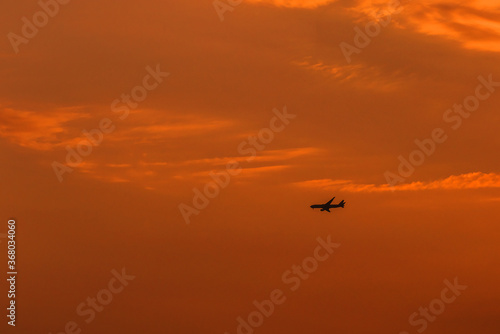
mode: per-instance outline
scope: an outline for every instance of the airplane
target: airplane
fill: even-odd
[[[316,204],[309,206],[314,209],[316,208],[320,208],[321,210],[319,211],[326,211],[330,212],[331,207],[332,208],[336,208],[340,207],[344,208],[345,202],[343,199],[339,204],[331,204],[335,198],[334,196],[331,200],[324,204]]]

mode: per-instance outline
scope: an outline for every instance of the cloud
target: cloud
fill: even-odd
[[[118,141],[127,140],[138,140],[141,142],[154,142],[160,139],[173,138],[177,138],[206,135],[212,131],[230,127],[234,123],[224,119],[214,119],[210,117],[195,115],[189,115],[183,116],[173,115],[168,112],[157,110],[141,110],[141,112],[135,115],[133,120],[133,124],[126,124],[122,127],[127,130],[114,138]],[[150,122],[153,118],[154,122]]]
[[[391,15],[391,25],[398,28],[413,30],[423,34],[441,36],[458,42],[465,48],[486,51],[500,52],[500,11],[496,2],[484,0],[472,0],[455,3],[439,0],[428,0],[424,1],[407,3],[401,0],[401,11]],[[375,13],[387,8],[387,2],[381,1],[363,0],[350,12],[359,20],[374,19]]]
[[[269,4],[280,7],[297,8],[309,8],[311,9],[330,4],[335,2],[338,0],[245,0],[248,2],[252,3],[265,4]]]
[[[152,166],[181,167],[201,165],[204,166],[208,165],[215,166],[225,166],[230,161],[236,161],[242,163],[247,163],[250,156],[232,156],[230,157],[218,157],[199,159],[187,160],[175,162],[160,161],[158,162],[141,162],[141,165]],[[282,149],[265,151],[261,152],[250,161],[253,162],[269,162],[287,160],[306,155],[309,155],[320,152],[320,149],[309,147],[304,148]]]
[[[72,108],[63,108],[50,111],[39,112],[22,110],[16,110],[8,108],[0,109],[0,137],[4,138],[17,145],[37,150],[45,151],[50,150],[73,143],[75,138],[71,138],[69,132],[67,125],[69,122],[84,118],[88,118],[89,114],[77,111],[81,108],[74,107]]]
[[[399,185],[392,187],[386,184],[370,184],[356,183],[350,180],[338,180],[326,179],[312,180],[294,183],[295,186],[301,187],[326,190],[336,190],[350,192],[367,192],[365,193],[378,192],[405,191],[434,190],[448,190],[469,189],[492,188],[500,188],[500,174],[492,173],[473,172],[459,175],[453,175],[446,178],[429,182],[415,182]]]
[[[470,1],[459,4],[455,4],[438,1],[429,1],[428,5],[420,3],[418,6],[414,6],[412,12],[414,13],[409,18],[409,22],[420,32],[432,35],[440,35],[458,41],[466,48],[480,50],[500,52],[500,25],[499,21],[500,17],[500,12],[496,5],[492,6],[493,3],[482,1]]]
[[[244,177],[251,178],[259,176],[265,173],[281,171],[291,167],[291,165],[274,165],[272,166],[266,166],[256,167],[242,168],[241,173],[236,176],[238,178],[242,178]],[[210,180],[209,173],[211,172],[207,170],[208,171],[198,172],[189,176],[190,178],[194,176]]]
[[[348,84],[358,89],[378,91],[379,92],[385,92],[394,91],[401,88],[403,80],[395,76],[391,76],[374,66],[369,66],[364,64],[346,65],[328,64],[320,60],[316,61],[312,60],[310,57],[300,61],[293,61],[291,64],[310,71],[313,71],[334,79],[341,84]]]
[[[130,164],[106,164],[106,167],[117,168],[123,168],[132,167],[132,165]]]
[[[165,184],[173,180],[195,182],[203,182],[211,179],[210,172],[221,172],[225,170],[228,162],[233,161],[239,161],[242,172],[236,177],[241,178],[257,177],[267,173],[280,171],[294,166],[292,162],[286,164],[282,162],[321,152],[319,149],[310,147],[301,148],[283,149],[259,152],[253,160],[249,161],[247,156],[220,157],[177,161],[146,161],[147,156],[143,156],[140,160],[132,162],[126,159],[120,163],[105,162],[109,159],[105,156],[89,156],[86,161],[76,166],[70,166],[81,172],[85,173],[86,177],[97,179],[103,182],[131,182],[144,185],[152,189],[152,185]]]
[[[194,136],[201,136],[213,131],[228,127],[234,123],[228,120],[196,115],[178,115],[169,111],[148,109],[134,110],[126,120],[121,120],[109,110],[104,107],[90,106],[86,107],[73,107],[44,110],[18,110],[7,108],[0,109],[0,137],[4,138],[17,145],[40,151],[48,151],[63,148],[67,145],[73,147],[86,138],[83,134],[83,130],[98,129],[100,120],[108,117],[112,120],[116,130],[111,134],[106,134],[103,142],[115,142],[154,143],[164,139],[180,138]]]
[[[272,150],[259,152],[251,161],[249,156],[242,156],[220,157],[209,158],[179,161],[175,162],[161,161],[151,162],[141,161],[136,165],[132,167],[136,170],[161,170],[162,175],[168,175],[168,178],[172,177],[178,180],[192,180],[197,179],[198,182],[210,179],[210,172],[217,172],[225,170],[227,164],[231,161],[237,161],[240,165],[243,171],[237,177],[254,177],[269,172],[279,171],[294,166],[292,162],[285,164],[281,162],[315,154],[322,151],[312,147],[307,147],[303,148],[299,148]],[[250,166],[255,164],[259,164],[262,166]],[[261,165],[271,163],[271,165]]]

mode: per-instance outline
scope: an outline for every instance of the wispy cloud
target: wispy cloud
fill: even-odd
[[[369,184],[357,183],[350,180],[340,180],[324,179],[312,180],[294,183],[298,187],[312,188],[326,190],[336,190],[350,192],[380,192],[403,191],[435,190],[440,189],[446,190],[463,189],[496,188],[500,188],[500,174],[492,173],[473,172],[459,175],[453,175],[446,178],[429,182],[414,182],[406,184],[402,184],[392,187],[386,184]]]
[[[201,165],[204,166],[222,166],[227,165],[228,161],[247,162],[248,156],[233,156],[229,157],[215,157],[200,159],[187,160],[174,162],[174,161],[169,162],[165,161],[147,162],[143,161],[140,165],[149,166],[181,167]],[[312,147],[301,148],[285,149],[265,151],[254,157],[252,162],[268,162],[288,160],[302,156],[309,155],[320,152],[320,149]]]
[[[118,163],[105,163],[100,156],[91,162],[85,162],[73,167],[79,171],[85,173],[87,177],[97,179],[103,182],[129,182],[148,185],[155,184],[164,184],[174,180],[180,181],[201,182],[205,179],[210,179],[210,172],[224,171],[229,161],[238,161],[242,169],[242,173],[237,178],[257,177],[266,173],[282,171],[293,166],[293,159],[321,152],[316,147],[299,148],[263,151],[250,162],[247,161],[247,156],[222,157],[177,161],[148,161],[143,159],[138,161],[122,161]]]
[[[242,168],[241,173],[236,178],[255,177],[259,176],[264,173],[275,172],[281,171],[291,167],[291,165],[271,165],[273,166],[250,167],[246,168]],[[209,179],[209,170],[205,171],[199,172],[189,175],[190,179],[194,176]]]
[[[421,32],[432,35],[440,35],[460,42],[465,48],[472,49],[500,52],[500,11],[497,3],[475,0],[459,3],[452,3],[440,1],[429,1],[429,4],[421,3],[413,7],[413,12],[408,21]]]
[[[115,141],[132,140],[137,140],[142,143],[147,142],[153,142],[159,139],[178,138],[193,136],[204,135],[212,131],[219,130],[234,125],[231,120],[215,119],[198,116],[187,116],[181,117],[177,116],[173,117],[170,113],[163,112],[158,110],[144,110],[134,116],[133,124],[124,124],[123,129],[127,131],[117,131],[117,135],[111,139]],[[154,118],[154,122],[150,121]]]
[[[20,146],[42,151],[49,151],[63,148],[67,145],[74,146],[86,138],[81,131],[98,128],[100,119],[110,118],[116,127],[116,131],[106,136],[105,141],[116,143],[128,142],[141,143],[154,143],[164,139],[180,138],[192,136],[200,136],[233,125],[233,121],[222,119],[216,119],[194,115],[184,115],[180,116],[172,112],[161,110],[146,109],[136,110],[130,115],[130,121],[121,121],[109,110],[105,107],[97,107],[73,107],[35,111],[31,110],[18,110],[7,108],[0,109],[0,136]]]
[[[269,4],[280,7],[301,8],[315,8],[332,3],[336,2],[338,0],[246,0],[251,3],[256,3]]]
[[[359,89],[363,89],[375,91],[394,91],[401,87],[402,78],[391,77],[386,73],[379,69],[373,66],[368,66],[364,64],[346,65],[328,64],[319,60],[316,61],[309,57],[299,61],[293,61],[292,64],[307,70],[316,72],[324,76],[335,80],[341,83],[346,83]]]
[[[38,112],[23,110],[16,110],[8,108],[4,108],[0,109],[0,137],[4,138],[15,144],[20,146],[43,151],[50,150],[73,143],[75,138],[71,138],[70,132],[67,125],[69,122],[89,117],[88,113],[79,112],[79,108],[63,108],[50,111],[42,111]]]
[[[400,13],[393,15],[391,25],[398,28],[414,30],[424,34],[440,36],[457,41],[465,48],[488,51],[500,52],[500,9],[497,2],[485,0],[469,0],[456,3],[440,0],[426,0],[417,2],[413,1],[409,2],[401,1],[402,9]],[[362,0],[350,11],[357,20],[370,20],[374,18],[377,12],[387,7],[387,1],[379,0]]]

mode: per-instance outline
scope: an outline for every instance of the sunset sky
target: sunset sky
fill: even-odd
[[[498,128],[500,119],[500,3],[488,0],[443,1],[321,0],[86,1],[26,0],[5,2],[1,4],[0,80],[1,214],[0,244],[6,254],[7,219],[17,219],[18,283],[16,328],[9,327],[4,313],[2,327],[12,333],[72,333],[64,328],[72,320],[83,333],[253,334],[238,327],[238,318],[245,319],[278,288],[287,299],[250,332],[257,334],[343,333],[348,334],[414,333],[499,334],[500,303],[500,226],[500,177]],[[121,268],[134,277],[91,321],[77,312],[78,305],[99,294]],[[292,291],[284,278],[286,272],[315,254],[319,238],[341,245]],[[440,297],[447,283],[456,280],[467,288],[426,326],[411,324],[410,316]],[[334,196],[348,204],[329,213],[308,208],[312,204],[325,203]],[[7,307],[7,285],[4,280],[1,304]],[[222,187],[213,181],[215,172]],[[206,201],[199,198],[208,190]]]

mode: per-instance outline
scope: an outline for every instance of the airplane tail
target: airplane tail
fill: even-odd
[[[343,199],[339,204],[339,207],[340,205],[343,209],[344,208],[345,202]]]

